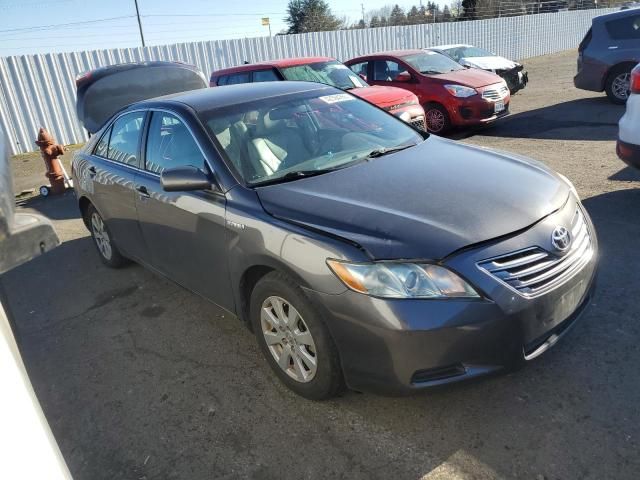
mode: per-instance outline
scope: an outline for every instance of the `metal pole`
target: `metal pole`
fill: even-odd
[[[269,34],[270,38],[272,36],[271,31],[271,27],[269,22],[268,28],[269,26]]]
[[[140,34],[142,45],[142,47],[145,47],[145,43],[141,22],[140,15],[139,11],[138,2],[137,0],[134,0],[136,11],[137,19],[139,27]]]

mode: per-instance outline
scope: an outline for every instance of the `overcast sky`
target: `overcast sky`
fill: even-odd
[[[140,38],[133,0],[0,0],[0,56],[107,48],[141,46]],[[261,25],[261,17],[269,17],[273,34],[286,28],[285,22],[287,0],[249,0],[241,1],[219,0],[138,0],[145,38],[147,45],[167,44],[192,41],[264,36],[269,34],[268,28]],[[334,14],[339,17],[346,17],[354,23],[361,18],[361,0],[327,0]],[[406,9],[421,1],[364,0],[365,9],[370,10],[396,3]]]

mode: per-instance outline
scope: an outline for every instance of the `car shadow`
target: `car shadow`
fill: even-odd
[[[15,202],[17,207],[34,210],[52,220],[63,220],[76,218],[80,218],[80,212],[78,208],[75,195],[73,190],[67,190],[64,194],[45,197],[38,195],[23,200],[19,199]]]
[[[626,166],[614,174],[608,177],[609,180],[620,181],[640,181],[640,170],[629,166]]]
[[[618,121],[624,113],[624,106],[615,105],[611,103],[604,97],[590,97],[577,99],[523,112],[515,113],[499,121],[492,126],[451,132],[450,138],[459,140],[474,135],[479,135],[510,138],[531,138],[559,140],[578,140],[591,141],[616,140],[618,129]]]

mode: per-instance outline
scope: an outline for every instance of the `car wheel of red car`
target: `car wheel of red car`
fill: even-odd
[[[438,104],[430,104],[425,107],[425,119],[427,130],[432,133],[439,134],[446,132],[451,127],[450,119],[448,113],[444,107]]]

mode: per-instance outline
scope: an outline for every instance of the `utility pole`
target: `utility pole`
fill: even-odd
[[[366,28],[365,15],[364,3],[361,3],[362,20],[363,24],[363,28]]]
[[[145,42],[142,28],[141,21],[138,4],[138,0],[134,0],[137,18],[140,34],[142,45],[142,47],[145,47]]]

